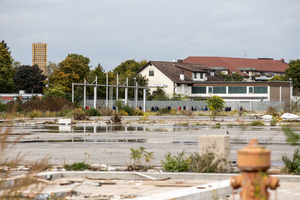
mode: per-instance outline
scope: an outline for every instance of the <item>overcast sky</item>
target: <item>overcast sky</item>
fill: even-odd
[[[276,59],[284,58],[287,62],[291,59],[300,59],[300,0],[250,0],[246,1],[238,0],[229,1],[223,0],[138,0],[8,0],[0,0],[0,39],[5,40],[10,48],[13,58],[25,65],[32,65],[32,42],[48,43],[48,61],[59,63],[70,53],[76,53],[90,58],[91,64],[94,68],[99,62],[107,72],[111,70],[124,61],[131,59],[139,60],[171,61],[175,59],[183,59],[189,56],[219,56],[249,58],[268,57]]]

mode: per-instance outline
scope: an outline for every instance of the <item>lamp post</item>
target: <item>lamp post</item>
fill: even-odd
[[[292,78],[289,78],[290,84],[290,107],[291,109],[292,99]]]

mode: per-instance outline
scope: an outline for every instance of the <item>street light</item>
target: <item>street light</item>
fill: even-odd
[[[291,109],[292,101],[292,78],[289,78],[290,84],[290,107]]]

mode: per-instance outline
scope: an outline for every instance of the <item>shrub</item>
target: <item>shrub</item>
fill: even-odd
[[[259,120],[255,120],[257,121],[254,121],[248,125],[252,126],[264,126],[265,125],[263,121]]]
[[[154,160],[153,152],[147,152],[145,147],[140,147],[136,149],[132,148],[130,148],[131,153],[130,154],[130,160],[133,160],[133,165],[128,166],[128,168],[129,170],[138,169],[142,167],[142,168],[146,168],[147,163],[149,163],[153,158]],[[142,164],[141,161],[141,160],[143,157],[145,161],[145,166],[139,166],[141,167],[137,166]]]
[[[3,103],[2,102],[0,99],[0,112],[3,112],[7,110],[7,105]]]
[[[185,156],[185,152],[184,150],[176,156],[172,156],[170,152],[169,151],[164,155],[165,159],[166,160],[161,160],[162,165],[164,169],[165,170],[169,172],[186,172],[189,168],[190,163],[190,159],[189,158]]]
[[[64,166],[66,170],[71,171],[82,171],[90,168],[90,165],[83,162],[76,162],[71,165],[68,165],[68,164]]]
[[[286,141],[292,145],[296,145],[299,140],[300,136],[295,132],[294,132],[293,128],[290,127],[286,125],[284,125],[283,127],[282,125],[282,130],[284,133],[286,137]]]
[[[129,115],[131,116],[134,115],[134,109],[129,106],[130,105],[126,105],[122,107],[122,110],[126,111],[128,114]]]
[[[34,117],[38,117],[42,116],[42,112],[40,111],[33,110],[33,111],[29,113],[30,118],[33,119]]]
[[[71,113],[71,114],[75,121],[76,120],[84,120],[89,119],[89,115],[83,110],[80,108],[75,108]]]
[[[112,123],[115,124],[121,124],[123,119],[121,115],[118,114],[120,113],[114,112],[114,114],[111,118]]]
[[[98,109],[92,108],[90,108],[86,110],[86,113],[90,116],[101,116],[101,115]]]
[[[66,110],[62,109],[62,110],[55,112],[55,117],[64,117],[68,116],[71,117],[71,114],[69,114],[73,111],[71,110]]]
[[[159,109],[157,113],[160,115],[169,114],[170,112],[171,111],[167,109],[169,108],[162,108],[160,109]]]
[[[289,159],[286,154],[282,155],[282,160],[285,166],[282,171],[286,173],[290,173],[299,175],[300,173],[300,159],[299,146],[294,152],[292,160]]]
[[[171,108],[170,113],[172,115],[176,115],[177,113],[177,112],[176,108]]]
[[[199,155],[199,153],[196,153],[196,152],[190,156],[190,158],[191,162],[190,167],[193,172],[202,173],[219,173],[223,172],[223,167],[226,163],[226,159],[216,158],[216,154],[211,152],[207,152],[206,154]]]
[[[124,116],[128,116],[128,113],[126,111],[122,110],[120,110],[119,113],[119,115]]]
[[[140,116],[144,115],[144,112],[138,108],[137,108],[135,109],[134,110],[134,116]]]
[[[99,111],[101,116],[112,116],[114,114],[114,110],[112,109],[106,108],[102,108],[104,109],[100,109],[100,111]]]

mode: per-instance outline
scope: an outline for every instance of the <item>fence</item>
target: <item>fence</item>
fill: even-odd
[[[277,109],[275,110],[283,110],[285,106],[285,102],[283,101],[231,101],[225,101],[226,106],[231,106],[231,110],[237,109],[238,111],[241,105],[245,110],[254,111],[265,111],[271,106],[275,108]],[[181,109],[184,105],[188,108],[191,109],[192,106],[197,108],[197,110],[201,110],[201,106],[204,108],[206,104],[202,101],[146,101],[146,110],[152,109],[151,108],[151,106],[158,106],[159,108],[163,108],[167,106],[171,106],[171,108],[176,108],[177,110],[180,105]],[[97,105],[99,105],[103,108],[106,104],[106,100],[97,100]],[[93,100],[87,100],[87,104],[89,107],[93,107]],[[134,106],[134,101],[132,100],[128,100],[128,105],[132,107]],[[109,105],[110,109],[114,104],[114,101],[109,101]],[[143,106],[143,101],[139,100],[137,105],[139,106],[139,105]]]

